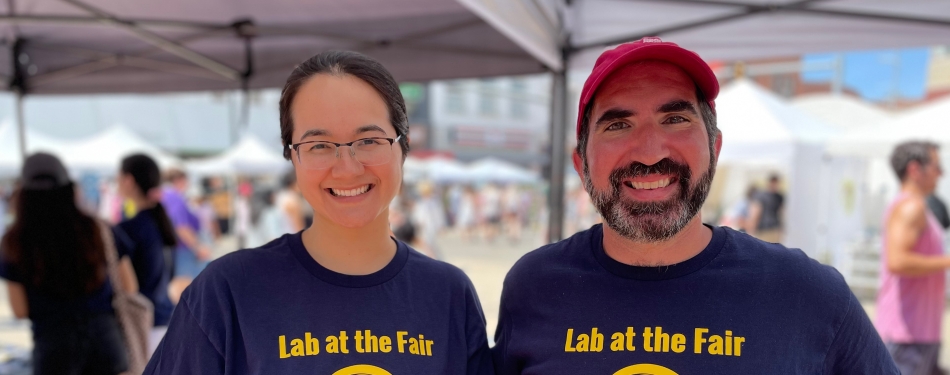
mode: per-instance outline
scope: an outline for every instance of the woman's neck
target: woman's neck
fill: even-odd
[[[397,248],[396,243],[391,239],[388,218],[388,212],[383,212],[376,219],[364,226],[357,228],[349,228],[341,226],[329,220],[315,216],[313,224],[303,232],[302,239],[304,246],[313,259],[325,268],[338,273],[350,275],[368,275],[383,269],[394,258]]]
[[[152,208],[156,205],[156,202],[151,201],[144,197],[138,196],[140,197],[134,197],[130,198],[135,205],[136,211],[140,211]]]

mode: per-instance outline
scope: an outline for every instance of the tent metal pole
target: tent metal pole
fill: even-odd
[[[15,92],[15,107],[17,125],[18,129],[19,146],[24,162],[28,154],[26,140],[26,134],[23,105],[23,91],[18,89]]]
[[[18,141],[21,154],[25,162],[27,155],[26,133],[23,112],[23,98],[27,89],[25,66],[29,64],[30,57],[24,51],[26,40],[18,37],[14,42],[11,50],[12,76],[9,85],[10,89],[15,93],[15,110],[18,132]]]
[[[550,184],[548,199],[549,214],[547,242],[557,242],[563,238],[563,233],[565,190],[565,179],[567,140],[567,62],[565,58],[563,70],[552,73],[551,122],[551,136],[549,172]]]

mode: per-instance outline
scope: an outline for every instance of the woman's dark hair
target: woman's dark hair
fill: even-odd
[[[126,174],[131,176],[143,197],[155,201],[155,206],[151,213],[153,219],[158,225],[163,244],[167,247],[174,247],[177,243],[177,238],[172,224],[163,206],[159,200],[151,197],[150,192],[159,187],[161,182],[161,172],[156,162],[149,156],[142,154],[134,154],[127,157],[122,160],[120,170],[122,174]]]
[[[17,275],[24,284],[46,294],[62,298],[74,298],[89,294],[99,288],[105,281],[107,268],[105,254],[105,244],[100,227],[95,219],[81,211],[76,203],[74,185],[70,183],[64,186],[47,190],[34,190],[20,189],[15,195],[14,207],[16,219],[3,237],[0,246],[6,259],[17,268]]]
[[[283,147],[283,155],[285,159],[290,160],[292,151],[289,147],[293,142],[292,136],[294,128],[291,112],[291,108],[295,97],[301,85],[316,74],[351,75],[371,85],[379,94],[387,106],[391,123],[396,132],[397,136],[402,136],[399,142],[403,152],[403,159],[408,155],[409,149],[407,112],[405,102],[397,83],[385,67],[378,62],[362,54],[349,51],[328,51],[316,55],[298,65],[289,76],[282,91],[279,105],[281,136]]]

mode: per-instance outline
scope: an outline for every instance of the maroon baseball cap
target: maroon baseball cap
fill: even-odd
[[[664,42],[659,37],[646,37],[637,41],[621,44],[601,54],[595,64],[592,72],[585,83],[581,94],[579,106],[576,133],[579,137],[581,125],[586,107],[593,97],[599,87],[610,74],[629,63],[646,60],[657,60],[666,62],[676,65],[685,71],[697,85],[703,93],[711,107],[715,109],[715,100],[719,91],[719,82],[709,65],[694,52],[681,48],[676,43]]]

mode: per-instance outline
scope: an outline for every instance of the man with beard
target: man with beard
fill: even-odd
[[[722,142],[713,108],[719,88],[715,75],[697,54],[656,38],[646,38],[605,51],[599,58],[581,93],[574,165],[605,223],[527,254],[512,268],[505,281],[493,355],[497,374],[620,374],[898,374],[896,367],[861,306],[838,272],[809,258],[801,251],[762,241],[727,228],[703,225],[699,212],[708,193]]]

